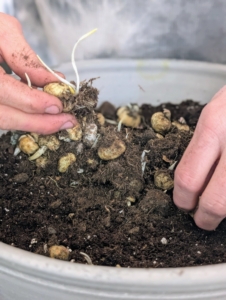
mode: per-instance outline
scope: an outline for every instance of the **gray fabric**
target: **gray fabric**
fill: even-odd
[[[94,35],[83,41],[76,52],[76,59],[116,57],[149,58],[172,58],[208,61],[222,63],[226,63],[226,0],[100,0],[14,0],[16,17],[22,22],[26,38],[34,49],[49,63],[55,63],[69,61],[73,45],[79,37],[97,26],[98,30]]]

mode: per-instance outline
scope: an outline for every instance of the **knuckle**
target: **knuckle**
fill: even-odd
[[[182,169],[176,169],[174,177],[174,180],[179,188],[189,192],[196,193],[199,191],[199,187],[197,183],[197,180],[186,171]]]
[[[208,214],[220,218],[224,218],[226,215],[226,200],[222,195],[216,194],[214,196],[210,197],[210,200],[204,200],[203,202],[202,200],[200,205],[202,210],[203,211]]]

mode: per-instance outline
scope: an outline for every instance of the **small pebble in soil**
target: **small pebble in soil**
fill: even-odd
[[[49,256],[52,258],[63,260],[67,261],[69,258],[69,250],[65,247],[61,245],[57,246],[59,245],[54,245],[49,248]]]
[[[161,243],[165,245],[168,243],[166,238],[164,236],[161,240]]]
[[[29,176],[27,173],[21,173],[16,175],[13,177],[13,180],[18,183],[25,183],[27,180],[28,182]]]

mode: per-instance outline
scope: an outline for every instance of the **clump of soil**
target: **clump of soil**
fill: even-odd
[[[224,220],[215,232],[206,232],[196,227],[191,216],[178,210],[172,202],[172,187],[166,188],[157,185],[156,177],[160,172],[164,181],[173,180],[174,170],[172,166],[179,162],[191,138],[203,106],[191,100],[184,101],[179,105],[165,104],[155,107],[148,104],[140,106],[141,124],[136,129],[124,126],[119,130],[117,122],[117,109],[107,102],[97,110],[105,116],[105,123],[100,125],[94,108],[96,108],[98,91],[87,81],[82,87],[80,94],[72,101],[66,97],[63,101],[66,108],[70,103],[70,108],[77,117],[81,126],[83,134],[79,140],[68,141],[67,131],[56,134],[61,143],[58,150],[45,152],[44,156],[48,161],[46,167],[37,166],[35,161],[29,161],[26,154],[13,155],[15,148],[12,144],[12,133],[8,133],[0,138],[0,225],[0,241],[31,252],[49,256],[54,246],[63,246],[63,257],[73,262],[88,263],[84,253],[88,255],[94,265],[130,267],[170,267],[193,266],[220,263],[226,261],[225,247],[226,243],[226,224]],[[174,125],[165,135],[156,134],[150,124],[150,118],[156,112],[162,112],[164,108],[171,111],[171,119],[176,121],[183,117],[190,128],[188,131],[180,130]],[[77,158],[64,173],[58,171],[59,158],[66,153],[72,153]],[[100,152],[112,146],[113,141],[116,141],[111,156],[118,151],[123,151],[116,159],[100,159]],[[86,131],[89,124],[97,124],[95,139],[89,144],[85,137]]]

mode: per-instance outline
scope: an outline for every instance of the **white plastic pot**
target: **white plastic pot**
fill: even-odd
[[[221,299],[226,299],[226,264],[222,264],[198,267],[159,269],[138,269],[91,266],[55,260],[31,253],[0,243],[0,300],[61,300],[130,299],[140,300],[145,299],[159,300],[192,299],[214,300]],[[205,103],[223,86],[226,80],[226,66],[206,63],[169,60],[97,60],[79,62],[78,66],[80,75],[82,80],[100,76],[93,84],[100,89],[100,101],[108,100],[117,105],[130,102],[159,104],[161,102],[167,102],[178,103],[188,98]],[[57,68],[60,72],[64,72],[68,79],[75,79],[70,63]]]

